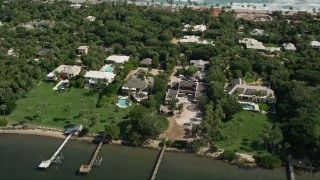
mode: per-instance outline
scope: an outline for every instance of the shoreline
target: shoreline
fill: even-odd
[[[64,139],[67,137],[62,131],[52,131],[36,129],[0,129],[0,135],[3,134],[8,134],[29,135],[40,136]],[[202,148],[199,152],[195,153],[190,153],[185,150],[181,150],[176,148],[168,147],[166,151],[179,153],[180,152],[186,153],[193,154],[197,156],[208,157],[208,158],[217,159],[219,155],[224,151],[222,150],[221,152],[221,150],[217,152],[211,153],[206,152],[208,148]],[[159,150],[162,148],[160,147],[159,146],[160,140],[149,140],[148,144],[137,147],[144,148],[146,148],[155,150]],[[91,135],[87,136],[81,137],[76,137],[74,136],[70,138],[72,140],[88,142],[93,142],[95,138],[96,135]],[[238,153],[236,154],[240,157],[238,158],[241,159],[247,162],[252,165],[253,163],[255,166],[254,158],[253,160],[252,155],[242,153]],[[112,140],[112,141],[108,143],[116,145],[125,146],[127,145],[124,145],[122,140]]]

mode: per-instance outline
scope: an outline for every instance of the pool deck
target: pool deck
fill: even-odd
[[[123,106],[120,104],[119,105],[119,100],[122,99],[126,100],[130,97],[126,96],[118,96],[118,103],[116,105],[121,108],[126,108],[130,106],[131,105],[129,102],[129,105]]]
[[[58,90],[58,87],[61,85],[59,84],[65,83],[69,83],[69,81],[67,80],[62,80],[51,90]]]
[[[259,106],[258,104],[252,102],[248,102],[238,101],[241,105],[246,104],[248,104],[254,106],[254,109],[246,108],[242,108],[245,110],[255,111],[259,112],[260,111]]]
[[[112,66],[114,65],[110,64],[106,64],[99,70],[102,72],[113,72],[114,68]],[[105,71],[106,67],[107,68],[111,66],[112,67],[112,71]]]

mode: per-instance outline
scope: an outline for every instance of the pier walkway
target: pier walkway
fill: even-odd
[[[54,154],[49,160],[42,161],[40,165],[37,167],[44,169],[48,168],[53,161],[54,163],[57,159],[57,157],[59,161],[60,159],[61,158],[56,156],[59,154],[59,153],[63,148],[68,141],[72,135],[72,134],[68,135],[67,137],[58,149]]]
[[[155,180],[156,176],[162,160],[162,158],[166,148],[166,145],[164,145],[161,150],[160,154],[158,158],[157,163],[155,167],[152,175],[151,180]]]
[[[289,177],[288,179],[291,180],[295,180],[295,176],[293,164],[291,155],[289,155],[288,158],[288,163]]]
[[[100,165],[100,164],[102,160],[102,158],[97,160],[99,161],[97,163],[96,161],[97,157],[100,150],[105,140],[105,136],[103,136],[100,141],[99,144],[96,149],[94,154],[91,159],[90,163],[87,165],[81,165],[80,169],[79,170],[80,173],[83,174],[89,174],[92,169],[92,166],[98,164],[96,165]]]

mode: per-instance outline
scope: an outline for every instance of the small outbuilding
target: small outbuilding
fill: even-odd
[[[152,63],[152,59],[150,58],[146,58],[142,60],[141,59],[140,64],[141,66],[145,66],[146,67],[151,65]]]

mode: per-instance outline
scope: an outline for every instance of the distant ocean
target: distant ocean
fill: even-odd
[[[289,11],[292,6],[292,11],[306,10],[312,12],[315,8],[316,12],[320,12],[320,0],[173,0],[173,5],[180,5],[201,6],[215,6],[219,3],[219,6],[230,6],[234,9],[251,9],[253,10],[256,6],[255,10],[269,10],[274,11],[276,10]],[[88,1],[94,3],[99,3],[105,1],[126,1],[124,0],[70,0],[71,2],[78,3],[82,3]],[[165,3],[163,4],[169,3],[170,0],[136,0],[136,2],[141,2],[145,3],[147,2],[151,3],[153,1],[156,3]],[[129,0],[127,1],[133,1]],[[232,6],[231,4],[232,1]]]

